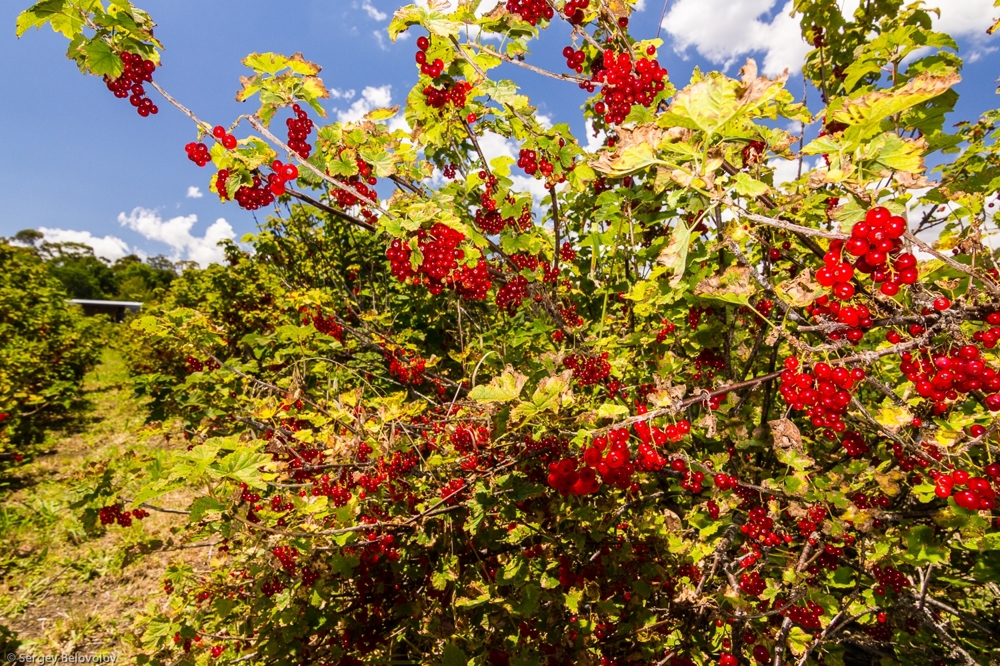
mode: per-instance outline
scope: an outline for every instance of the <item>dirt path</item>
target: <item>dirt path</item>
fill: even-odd
[[[106,349],[100,365],[85,378],[83,404],[73,420],[51,434],[41,448],[47,452],[0,480],[0,618],[0,644],[6,655],[18,639],[20,655],[116,655],[120,663],[130,663],[136,638],[131,631],[135,616],[149,604],[163,605],[167,598],[162,592],[163,573],[172,558],[193,562],[206,554],[172,548],[176,533],[184,524],[183,517],[157,513],[129,528],[114,527],[88,532],[82,520],[83,509],[71,505],[96,484],[111,460],[128,455],[141,455],[150,448],[168,445],[164,436],[139,437],[144,430],[145,408],[132,394],[124,364],[118,352]]]

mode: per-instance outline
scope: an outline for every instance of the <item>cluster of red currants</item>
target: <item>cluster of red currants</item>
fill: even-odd
[[[628,446],[629,436],[628,429],[613,429],[607,437],[598,437],[594,439],[592,445],[584,451],[583,458],[586,468],[600,475],[602,481],[607,484],[615,486],[621,489],[629,489],[632,485],[632,477],[635,471],[635,467],[631,461],[631,453]]]
[[[569,242],[564,242],[559,249],[560,258],[563,262],[570,263],[576,260],[577,252]]]
[[[271,553],[278,561],[280,568],[291,575],[294,575],[297,566],[298,552],[293,546],[277,546],[272,549]]]
[[[426,360],[418,357],[411,357],[402,352],[399,352],[390,358],[389,372],[394,377],[402,384],[407,385],[420,385],[423,381],[423,374],[426,368]]]
[[[566,67],[579,73],[582,73],[584,64],[586,61],[586,53],[582,50],[576,50],[571,46],[567,45],[562,51],[562,55],[566,60]]]
[[[915,387],[917,394],[935,403],[933,409],[936,414],[944,413],[948,408],[946,400],[957,400],[960,394],[966,394],[975,391],[983,391],[986,395],[984,401],[990,411],[1000,411],[1000,374],[985,363],[977,346],[970,344],[953,348],[949,353],[939,353],[931,354],[925,350],[917,359],[909,350],[901,355],[900,370]]]
[[[749,596],[757,599],[766,589],[766,581],[760,576],[759,572],[753,572],[745,573],[741,574],[739,581],[739,587],[740,591]]]
[[[445,500],[445,504],[454,505],[458,503],[461,494],[465,487],[465,481],[461,478],[457,478],[451,480],[440,489],[440,497]]]
[[[424,284],[432,294],[438,295],[446,286],[453,287],[465,300],[485,300],[488,291],[492,285],[487,262],[478,249],[473,250],[477,253],[475,266],[467,265],[460,266],[459,261],[465,259],[465,251],[457,246],[466,239],[464,234],[441,223],[437,223],[429,230],[418,230],[416,240],[423,261],[415,270],[411,264],[412,252],[409,244],[394,238],[386,252],[392,274],[401,282],[411,281]]]
[[[595,63],[590,67],[594,73],[590,85],[596,82],[602,84],[601,95],[603,99],[594,104],[594,113],[603,117],[604,122],[610,125],[619,124],[624,121],[634,104],[650,106],[658,93],[664,89],[667,70],[661,67],[655,58],[641,58],[634,62],[631,54],[626,52],[618,54],[609,49],[604,51],[601,64]],[[647,55],[652,56],[655,52],[655,47],[651,46],[647,50]],[[587,88],[588,84],[584,83],[581,87]]]
[[[113,79],[105,75],[104,80],[108,88],[118,98],[127,98],[140,116],[145,117],[158,114],[158,107],[147,97],[142,82],[152,82],[152,74],[157,68],[152,61],[143,59],[139,54],[124,52],[120,56],[124,66],[122,74],[117,78]]]
[[[844,338],[856,345],[874,325],[870,310],[864,305],[844,305],[837,301],[831,301],[827,295],[823,295],[808,307],[808,312],[815,318],[831,318],[848,328],[831,331],[827,336],[834,341]]]
[[[781,373],[779,392],[784,400],[793,410],[807,410],[807,415],[814,426],[828,428],[824,435],[832,440],[836,433],[846,432],[846,426],[842,419],[851,400],[851,392],[855,385],[866,378],[865,370],[858,368],[850,370],[843,367],[834,368],[823,362],[815,364],[812,372],[797,372],[799,365],[797,357],[787,357],[784,362],[785,370]]]
[[[218,369],[222,366],[212,358],[210,358],[203,362],[195,357],[188,356],[184,359],[189,373],[208,371],[213,371]]]
[[[822,626],[819,618],[825,613],[824,608],[814,601],[810,600],[806,602],[804,606],[793,606],[787,605],[783,600],[776,600],[775,607],[781,609],[779,614],[789,619],[794,623],[798,624],[808,629],[821,629]]]
[[[192,642],[200,643],[201,639],[201,635],[197,635],[192,638],[182,638],[179,632],[176,632],[173,638],[174,643],[182,646],[183,650],[188,654],[192,648]]]
[[[901,593],[903,589],[910,586],[910,582],[905,574],[891,566],[884,566],[876,565],[871,569],[876,582],[874,593],[878,596],[883,596],[887,593],[887,588],[892,589],[897,594]]]
[[[280,196],[286,193],[286,182],[291,181],[295,181],[298,177],[298,169],[296,165],[292,164],[284,164],[279,160],[274,160],[271,165],[272,173],[267,177],[268,188],[274,196]]]
[[[610,373],[611,367],[608,361],[608,353],[604,352],[599,356],[591,356],[583,357],[573,354],[563,358],[563,366],[573,370],[572,376],[580,386],[587,386],[599,383],[606,379]]]
[[[492,235],[500,234],[507,227],[524,231],[530,228],[532,224],[532,218],[530,205],[524,205],[518,218],[510,217],[503,217],[499,211],[480,208],[475,212],[475,223],[477,227],[486,233]],[[513,203],[513,198],[509,197],[509,203]]]
[[[583,495],[595,493],[599,490],[601,483],[593,467],[587,465],[582,469],[578,469],[578,461],[574,458],[565,458],[557,462],[549,463],[548,468],[548,484],[562,495]]]
[[[338,323],[333,315],[328,315],[324,316],[318,309],[315,313],[311,313],[306,307],[299,310],[303,313],[302,324],[311,324],[320,333],[331,336],[339,341],[343,344],[345,339],[343,326]]]
[[[443,109],[450,101],[457,110],[466,106],[467,100],[467,95],[472,90],[472,85],[465,81],[456,81],[439,89],[431,85],[424,87],[423,92],[427,105],[435,109]]]
[[[295,117],[286,120],[288,141],[287,142],[289,148],[304,159],[308,159],[311,153],[312,147],[306,140],[313,129],[313,122],[309,118],[307,112],[295,103],[292,108]]]
[[[512,317],[528,294],[528,281],[523,275],[512,275],[497,291],[495,301],[499,310],[505,311]]]
[[[988,478],[984,477],[972,477],[966,470],[956,470],[950,474],[939,473],[933,470],[929,473],[935,480],[935,494],[941,498],[951,497],[955,488],[965,486],[965,489],[954,492],[954,499],[957,505],[968,510],[993,510],[996,506],[996,492]]]
[[[660,321],[663,326],[657,333],[656,342],[660,344],[666,341],[667,338],[675,332],[676,326],[665,318]]]
[[[517,163],[518,167],[523,169],[529,175],[535,175],[539,170],[545,178],[551,175],[554,167],[543,155],[539,161],[536,151],[529,149],[521,149],[519,155]]]
[[[214,138],[222,143],[225,149],[232,150],[237,146],[238,142],[234,135],[228,133],[225,127],[220,125],[214,127],[212,133]]]
[[[563,12],[569,21],[574,25],[578,25],[584,23],[585,15],[584,11],[589,7],[590,0],[568,0],[563,8]]]
[[[416,42],[419,50],[415,55],[415,60],[420,66],[421,73],[428,76],[434,80],[443,74],[444,64],[441,59],[436,59],[431,62],[427,61],[426,51],[430,48],[430,42],[428,38],[424,36],[419,36]]]
[[[241,186],[234,195],[235,200],[241,208],[253,211],[273,203],[276,197],[268,185],[257,174],[253,174],[252,186]],[[220,170],[217,179],[217,188],[220,193],[226,192],[225,184],[229,174],[228,170]],[[222,176],[225,171],[225,178]]]
[[[548,21],[552,19],[554,15],[553,10],[545,0],[507,0],[506,5],[507,11],[519,15],[521,19],[534,26],[543,20]]]
[[[848,456],[852,458],[859,457],[868,453],[870,449],[859,431],[849,430],[843,433],[841,440],[841,444]]]
[[[207,145],[201,142],[190,142],[185,145],[185,150],[190,161],[194,162],[197,166],[202,167],[207,165],[211,158]]]
[[[775,525],[774,519],[768,516],[766,508],[758,505],[749,511],[747,522],[740,526],[740,531],[748,537],[753,552],[747,557],[740,561],[741,567],[747,568],[760,559],[761,555],[758,544],[772,547],[792,540],[787,534],[783,539],[783,535],[774,530]]]
[[[907,224],[904,218],[892,215],[885,207],[875,207],[866,214],[865,220],[857,223],[852,227],[851,235],[844,247],[849,254],[858,258],[853,265],[858,272],[871,275],[874,282],[881,283],[880,291],[887,296],[893,296],[898,293],[900,284],[914,284],[917,278],[916,259],[909,253],[900,253],[902,246],[901,239],[907,231]],[[887,268],[889,259],[893,258],[892,269]]]
[[[132,523],[133,518],[137,520],[141,520],[149,516],[149,513],[141,508],[130,511],[123,511],[123,506],[119,503],[103,507],[98,510],[98,516],[101,524],[106,526],[116,523],[122,527],[129,527]]]

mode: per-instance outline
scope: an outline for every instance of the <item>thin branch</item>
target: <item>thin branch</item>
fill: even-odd
[[[321,210],[362,228],[368,231],[375,232],[376,228],[368,223],[343,211],[323,203],[315,199],[304,193],[290,189],[286,189],[286,193],[290,196]]]
[[[481,50],[489,55],[496,57],[506,62],[523,68],[538,74],[559,80],[577,83],[585,83],[591,81],[585,77],[563,74],[558,74],[527,63],[522,60],[508,56],[485,45],[469,42],[468,45]]]

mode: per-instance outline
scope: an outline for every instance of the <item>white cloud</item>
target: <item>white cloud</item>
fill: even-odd
[[[460,0],[415,0],[415,4],[420,7],[429,8],[446,13],[454,12],[457,8]]]
[[[378,21],[384,21],[387,17],[387,13],[380,11],[369,2],[369,0],[364,0],[361,5],[361,7],[368,15],[371,19]]]
[[[199,237],[191,235],[191,229],[197,221],[197,215],[178,216],[164,221],[157,212],[138,207],[128,215],[120,213],[118,217],[119,223],[138,233],[147,239],[164,243],[172,249],[172,259],[176,261],[182,259],[194,261],[202,266],[224,261],[223,249],[217,246],[220,241],[234,238],[235,234],[230,224],[224,219],[220,218],[206,229],[204,236]]]
[[[925,4],[932,8],[937,3],[942,15],[934,20],[934,27],[953,36],[965,36],[987,38],[986,30],[992,23],[992,19],[997,13],[993,0],[940,0],[936,3],[932,1]]]
[[[774,157],[768,160],[767,165],[774,169],[773,180],[774,184],[779,187],[798,179],[799,168],[799,164],[798,160],[788,160],[778,157]],[[817,156],[811,164],[808,159],[804,159],[802,165],[802,174],[806,174],[814,170],[826,170],[826,166],[821,156]]]
[[[811,48],[802,37],[798,20],[789,16],[794,3],[788,1],[769,22],[760,19],[774,8],[776,0],[743,0],[737,3],[730,0],[678,0],[663,19],[662,26],[673,39],[673,48],[679,55],[692,46],[702,56],[714,63],[728,67],[744,56],[755,53],[764,53],[762,72],[773,77],[787,68],[793,73],[800,71],[806,55]]]
[[[356,93],[355,89],[346,90],[346,91],[339,89],[334,88],[329,90],[330,95],[331,99],[342,99],[349,100],[355,97]]]
[[[355,100],[349,109],[336,111],[338,121],[342,123],[360,121],[365,115],[378,108],[387,108],[392,106],[391,83],[379,87],[369,86],[363,90],[359,99]],[[402,113],[398,113],[387,121],[387,126],[390,131],[401,129],[407,132],[411,129]],[[341,97],[348,99],[354,97],[355,92],[351,90],[349,95],[345,94]]]
[[[189,198],[202,198],[203,194],[197,186],[189,186],[187,190],[186,197]]]
[[[385,51],[389,50],[385,42],[385,40],[381,30],[377,30],[373,31],[373,37],[375,37],[381,51]]]
[[[644,11],[646,7],[646,0],[636,0],[633,5],[633,11],[638,12]]]
[[[988,55],[997,51],[998,47],[984,47],[982,48],[978,48],[974,50],[965,58],[965,62],[971,64],[976,62],[984,56]]]
[[[586,127],[587,143],[585,147],[585,150],[590,153],[595,153],[603,148],[607,137],[606,131],[602,130],[594,131],[593,123],[588,119],[586,122]]]
[[[117,237],[109,235],[98,237],[87,231],[68,230],[54,228],[40,227],[39,231],[43,234],[46,241],[54,243],[60,243],[71,242],[86,245],[92,248],[96,256],[113,261],[125,256],[134,252],[125,241]]]
[[[338,120],[342,123],[361,120],[365,115],[375,109],[389,107],[391,103],[391,85],[387,84],[379,87],[369,86],[364,88],[359,99],[355,101],[347,111],[336,111]]]

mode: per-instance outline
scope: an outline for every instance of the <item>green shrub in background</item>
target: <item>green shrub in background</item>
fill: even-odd
[[[83,375],[97,360],[100,348],[107,336],[104,320],[84,317],[81,310],[67,302],[67,294],[34,249],[0,244],[0,463],[20,458],[29,446],[39,441],[47,422],[67,409],[78,394]]]

